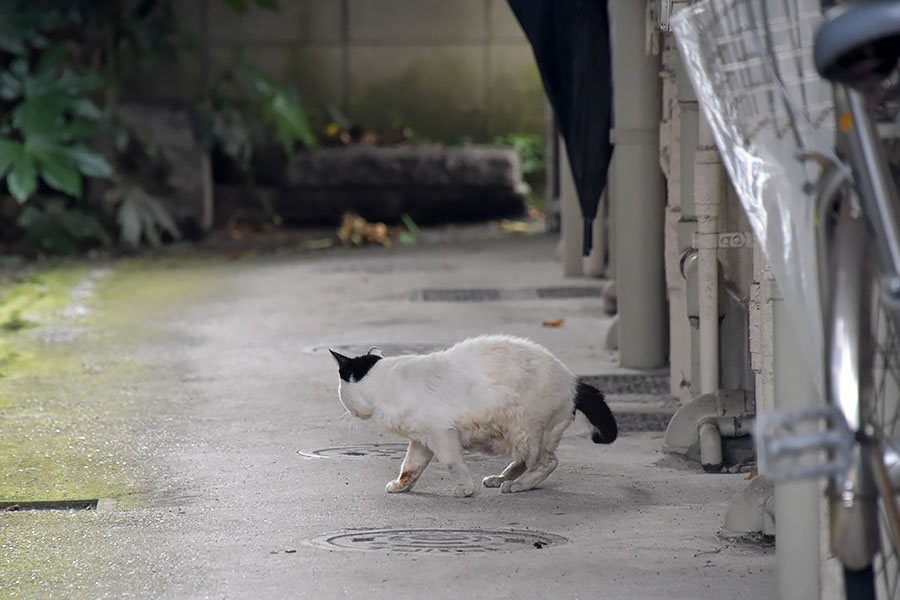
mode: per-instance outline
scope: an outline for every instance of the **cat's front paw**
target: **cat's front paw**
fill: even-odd
[[[453,489],[453,495],[457,497],[471,497],[474,493],[474,483],[468,483],[466,484],[460,484],[456,485]]]
[[[385,489],[387,493],[400,493],[408,491],[412,486],[409,482],[404,482],[398,479],[399,480],[393,480],[387,483]]]
[[[488,476],[482,479],[482,483],[484,487],[495,488],[500,487],[506,479],[502,476],[496,475],[494,476]]]

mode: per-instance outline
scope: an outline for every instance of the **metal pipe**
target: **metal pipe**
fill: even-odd
[[[660,57],[647,53],[645,43],[647,16],[646,3],[629,0],[616,0],[609,3],[612,23],[612,56],[614,81],[615,153],[613,173],[616,277],[619,300],[619,340],[620,362],[623,367],[644,369],[662,367],[666,363],[668,326],[665,298],[664,259],[663,241],[664,236],[665,188],[659,160],[659,124],[661,115]]]
[[[706,472],[719,472],[723,466],[722,443],[722,438],[715,421],[710,418],[701,422],[698,427],[698,431],[700,447],[701,465]]]
[[[695,211],[698,221],[699,340],[700,352],[700,394],[715,393],[719,385],[719,321],[718,298],[718,264],[716,236],[719,230],[718,221],[720,206],[724,192],[723,168],[711,129],[705,119],[699,122],[698,150],[695,156],[694,172],[695,192]]]

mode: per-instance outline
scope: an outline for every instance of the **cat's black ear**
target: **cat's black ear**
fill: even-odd
[[[338,364],[339,368],[344,366],[349,363],[351,359],[348,357],[329,349],[329,351]]]

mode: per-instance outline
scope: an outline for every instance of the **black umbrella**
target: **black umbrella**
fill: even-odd
[[[508,0],[532,47],[547,95],[555,113],[567,149],[584,222],[584,254],[588,255],[592,246],[592,222],[596,215],[600,197],[606,185],[608,168],[611,156],[610,132],[612,121],[612,87],[609,21],[606,0]]]

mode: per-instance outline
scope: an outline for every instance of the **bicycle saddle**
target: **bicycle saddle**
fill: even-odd
[[[892,71],[900,58],[900,3],[895,0],[858,2],[845,5],[842,11],[829,19],[821,26],[815,38],[813,55],[816,68],[822,77],[843,84],[854,86],[880,81]]]

